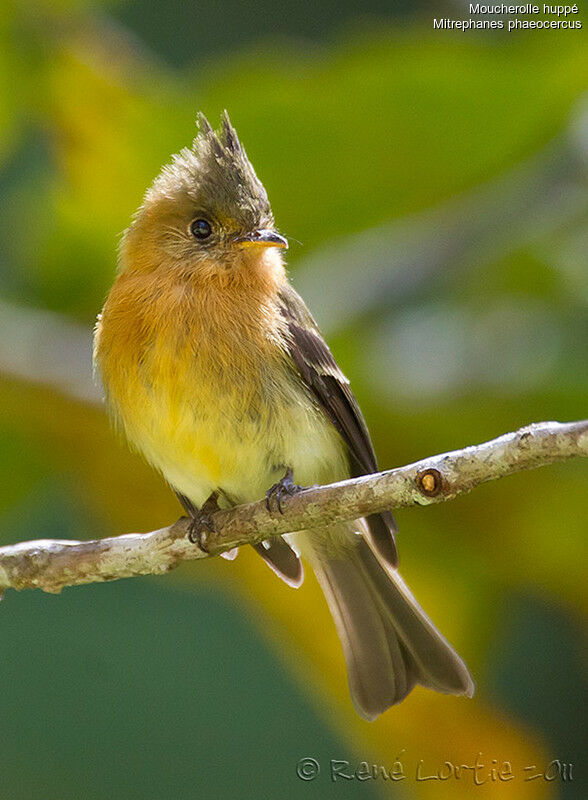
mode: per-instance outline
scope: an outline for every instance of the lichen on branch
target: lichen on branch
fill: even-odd
[[[485,443],[427,458],[409,465],[328,485],[306,489],[283,501],[284,514],[269,512],[264,500],[216,512],[213,516],[214,532],[207,534],[200,546],[188,538],[190,521],[184,517],[168,527],[146,533],[135,533],[87,541],[55,540],[36,540],[0,548],[0,590],[38,588],[48,592],[58,592],[64,587],[148,574],[160,574],[170,571],[181,562],[217,555],[240,545],[257,543],[274,535],[308,529],[319,529],[329,524],[391,509],[446,501],[468,492],[480,484],[518,472],[588,455],[588,420],[569,423],[547,422],[533,424]]]

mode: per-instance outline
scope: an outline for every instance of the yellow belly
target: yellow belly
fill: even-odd
[[[130,441],[166,479],[172,487],[200,506],[212,491],[219,489],[234,503],[260,499],[271,485],[282,477],[287,467],[293,468],[295,482],[304,485],[329,482],[347,477],[348,465],[342,440],[321,410],[316,406],[287,362],[287,356],[276,346],[259,353],[235,349],[232,358],[219,359],[210,351],[204,358],[190,337],[179,336],[177,331],[163,329],[150,338],[149,348],[136,341],[113,342],[107,319],[103,319],[97,338],[96,355],[111,408]]]
[[[337,435],[310,407],[306,409],[300,404],[282,405],[279,412],[255,414],[253,419],[248,419],[247,406],[243,404],[237,415],[232,414],[234,407],[230,399],[217,396],[213,408],[194,405],[194,400],[180,404],[173,415],[169,415],[169,407],[154,391],[150,405],[139,418],[126,415],[125,426],[128,436],[174,488],[200,505],[213,490],[219,489],[236,503],[258,499],[291,466],[297,482],[303,485],[328,482],[346,476],[345,457]]]

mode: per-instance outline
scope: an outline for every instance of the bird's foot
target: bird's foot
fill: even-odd
[[[188,529],[188,537],[189,541],[197,545],[203,552],[208,552],[206,544],[207,534],[214,533],[215,531],[211,515],[206,513],[198,512],[198,514],[191,517]]]
[[[191,542],[198,545],[201,550],[208,552],[206,544],[207,534],[215,533],[215,527],[213,519],[213,514],[220,509],[218,503],[218,494],[214,491],[199,510],[195,508],[190,512],[190,523],[188,531],[188,537]]]
[[[294,483],[292,469],[288,468],[283,478],[272,486],[266,493],[266,506],[270,514],[277,509],[282,515],[284,512],[282,506],[282,498],[285,496],[293,496],[304,488]]]

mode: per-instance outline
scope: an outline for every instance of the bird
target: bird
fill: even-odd
[[[154,180],[120,242],[118,271],[94,330],[94,362],[114,424],[171,486],[191,519],[190,536],[195,540],[212,525],[214,510],[267,498],[268,507],[277,512],[298,488],[376,472],[378,467],[368,429],[349,382],[337,364],[313,317],[289,280],[284,258],[289,241],[277,228],[268,197],[225,110],[217,132],[200,112],[193,144],[175,155]],[[300,586],[304,576],[303,561],[312,567],[328,603],[342,646],[352,702],[360,716],[370,721],[405,698],[416,684],[447,694],[472,696],[475,686],[464,662],[425,613],[399,574],[394,519],[390,511],[317,529],[275,536],[254,547],[269,566],[291,586]]]

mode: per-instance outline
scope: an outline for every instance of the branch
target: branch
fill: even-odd
[[[308,529],[316,529],[343,520],[350,520],[387,509],[430,504],[450,500],[469,491],[480,484],[518,472],[588,454],[588,420],[564,424],[553,422],[537,423],[482,444],[428,458],[406,466],[329,485],[306,489],[286,500],[284,514],[267,512],[265,500],[216,512],[213,517],[215,532],[207,535],[202,548],[188,540],[189,521],[183,517],[171,526],[143,534],[135,533],[84,542],[65,540],[37,540],[0,548],[0,592],[7,588],[21,589],[40,588],[48,592],[59,592],[63,587],[135,576],[168,572],[182,562],[219,554],[241,545],[257,543],[274,535]]]

